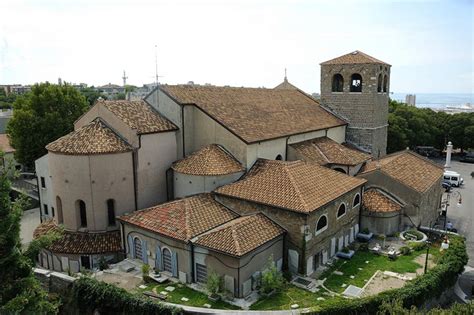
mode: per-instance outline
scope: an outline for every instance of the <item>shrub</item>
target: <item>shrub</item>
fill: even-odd
[[[370,234],[370,232],[368,228],[365,228],[361,230],[362,235],[363,234],[367,234],[365,235]]]
[[[345,248],[342,248],[341,252],[344,253],[349,253],[350,251],[351,250],[347,247],[343,247]]]
[[[101,256],[98,263],[99,265],[99,270],[101,270],[101,271],[109,268],[109,265],[104,256]]]
[[[216,295],[221,291],[222,287],[222,277],[220,276],[215,272],[211,270],[207,277],[206,287],[210,295]]]
[[[139,295],[134,295],[121,288],[90,278],[82,277],[74,282],[72,292],[74,301],[77,305],[76,306],[80,313],[91,314],[96,311],[101,314],[144,314],[148,315],[161,314],[177,314],[181,313],[181,309],[156,302]]]
[[[424,242],[410,242],[409,245],[414,251],[420,251],[426,248],[426,243]]]
[[[141,269],[142,273],[142,277],[144,282],[146,283],[150,282],[149,272],[150,270],[150,266],[147,264],[143,264]]]
[[[26,256],[33,262],[36,261],[41,250],[47,248],[54,242],[60,238],[62,233],[63,232],[61,228],[57,228],[49,231],[45,234],[34,239],[30,242],[24,254]]]
[[[400,253],[403,255],[408,255],[412,252],[411,251],[410,247],[406,246],[404,246],[400,248]]]
[[[278,292],[278,291],[282,290],[285,284],[285,280],[281,272],[279,272],[273,259],[273,254],[268,259],[267,266],[266,270],[263,272],[262,277],[261,284],[261,288],[264,293],[268,293],[274,290]]]

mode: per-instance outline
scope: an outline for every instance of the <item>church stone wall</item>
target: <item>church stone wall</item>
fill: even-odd
[[[355,143],[372,152],[372,154],[383,156],[386,152],[386,129],[388,122],[388,102],[389,84],[388,82],[386,92],[378,92],[378,77],[387,75],[389,83],[390,74],[390,66],[383,64],[355,64],[351,65],[321,65],[321,103],[330,108],[343,117],[348,120],[349,124],[347,131],[347,140]],[[350,92],[350,86],[351,76],[355,73],[362,75],[362,92]],[[333,75],[340,74],[344,78],[343,92],[333,92],[332,87]]]

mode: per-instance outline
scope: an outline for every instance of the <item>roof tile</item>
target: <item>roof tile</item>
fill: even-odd
[[[286,231],[263,214],[254,214],[237,218],[213,229],[197,238],[195,244],[229,254],[235,256],[242,256],[248,253],[271,240],[285,233]]]
[[[68,134],[50,143],[46,147],[46,149],[51,152],[74,155],[82,155],[103,154],[127,152],[132,150],[132,147],[120,137],[102,121],[98,117],[95,120]]]
[[[208,230],[235,218],[238,215],[226,208],[213,199],[210,194],[200,194],[137,211],[127,215],[120,216],[119,220],[136,226],[141,228],[183,241],[187,241],[196,236]]]
[[[97,233],[87,232],[78,232],[62,231],[60,238],[52,243],[48,248],[50,250],[55,253],[70,254],[99,254],[117,252],[122,251],[121,242],[120,231],[116,230],[117,231],[110,231]],[[42,223],[34,232],[34,237],[36,238],[50,231],[59,229],[55,224],[53,220],[49,220]]]
[[[379,64],[390,65],[386,63],[373,57],[366,54],[360,51],[357,50],[352,52],[338,57],[321,63],[321,65],[340,64],[372,64],[374,63]]]
[[[183,159],[176,162],[172,165],[172,169],[180,173],[203,176],[214,176],[230,174],[245,171],[244,167],[231,155],[219,145],[215,144],[211,144],[202,148]]]
[[[332,164],[349,165],[351,166],[358,165],[370,159],[370,155],[361,152],[347,147],[327,137],[322,137],[320,138],[312,139],[297,143],[291,144],[292,149],[293,148],[302,155],[305,161],[315,162],[321,165]]]
[[[435,184],[439,182],[441,177],[443,174],[443,168],[431,161],[411,151],[406,150],[392,154],[378,160],[372,161],[366,164],[360,173],[362,174],[377,170],[381,171],[418,192],[423,192],[427,190]]]
[[[181,104],[194,104],[245,142],[250,143],[283,137],[291,135],[345,125],[346,122],[330,113],[320,106],[318,102],[299,90],[285,89],[246,88],[188,85],[165,85],[160,88]]]
[[[398,211],[401,209],[401,205],[394,201],[386,195],[378,190],[374,189],[368,189],[364,194],[362,199],[363,207],[369,211],[374,212],[389,212]]]
[[[106,101],[102,101],[104,106],[131,128],[136,130],[138,134],[154,133],[174,130],[178,129],[173,123],[161,115],[143,100],[135,101],[117,100]]]
[[[240,180],[234,183],[220,187],[215,192],[222,195],[233,197],[303,213],[308,213],[334,200],[340,196],[364,184],[366,181],[359,178],[355,178],[321,166],[315,163],[311,163],[300,161],[296,161],[290,162],[259,159],[244,177]]]

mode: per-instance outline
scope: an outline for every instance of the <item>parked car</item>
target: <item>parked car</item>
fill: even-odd
[[[450,183],[445,181],[442,182],[442,187],[444,188],[446,192],[450,192],[451,191],[451,187],[452,187]]]
[[[463,179],[459,173],[452,171],[445,171],[444,174],[443,178],[443,182],[445,182],[451,184],[451,186],[460,187],[463,183]]]
[[[465,154],[460,160],[461,162],[470,163],[474,163],[474,152],[469,152]]]

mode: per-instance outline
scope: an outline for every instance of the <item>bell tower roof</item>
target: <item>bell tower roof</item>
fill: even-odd
[[[346,64],[382,64],[390,66],[389,64],[375,58],[364,53],[360,51],[357,50],[352,52],[338,57],[321,63],[320,65],[325,65]]]

